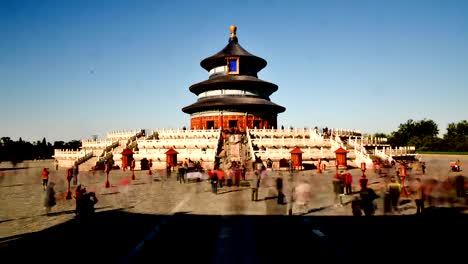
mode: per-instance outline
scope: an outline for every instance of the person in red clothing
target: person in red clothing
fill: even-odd
[[[335,194],[335,205],[338,206],[342,206],[342,200],[341,195],[343,195],[344,191],[344,178],[342,174],[337,172],[336,172],[332,180],[334,192]],[[338,202],[339,200],[339,204]]]
[[[76,204],[75,215],[78,217],[84,216],[88,216],[94,213],[95,209],[94,206],[98,201],[98,200],[94,192],[88,192],[85,187],[80,184],[81,185],[78,185],[75,191],[75,196]]]
[[[42,174],[41,179],[42,177],[42,182],[43,190],[45,191],[47,187],[49,178],[49,172],[47,168],[43,168]]]
[[[225,183],[225,175],[223,171],[218,169],[217,171],[216,169],[216,173],[218,177],[219,181],[219,187],[222,188]]]
[[[359,181],[360,186],[361,190],[362,192],[362,190],[366,190],[367,188],[368,180],[366,176],[366,175],[363,174],[360,178]]]
[[[83,199],[84,194],[86,191],[84,187],[81,184],[77,186],[75,190],[75,200],[76,204],[75,213],[77,215],[80,213],[81,209],[82,202],[84,198]]]
[[[344,175],[345,187],[345,194],[349,195],[352,194],[352,180],[353,182],[352,174],[348,172],[347,171]]]

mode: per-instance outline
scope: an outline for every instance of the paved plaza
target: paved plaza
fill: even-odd
[[[40,172],[44,166],[51,170],[50,181],[56,182],[56,190],[59,197],[64,197],[67,187],[64,168],[55,169],[52,161],[32,161],[19,164],[15,170],[2,169],[0,179],[0,227],[1,249],[11,253],[22,245],[26,246],[44,239],[54,248],[73,237],[85,240],[89,237],[99,243],[112,244],[117,253],[116,259],[132,256],[136,259],[145,256],[164,255],[164,252],[155,253],[155,249],[164,249],[180,242],[175,237],[185,240],[184,248],[202,259],[207,258],[216,263],[224,262],[235,241],[244,244],[240,248],[247,253],[241,255],[251,259],[233,258],[238,263],[250,263],[253,257],[261,255],[262,263],[268,263],[275,247],[281,248],[292,241],[275,241],[279,238],[296,240],[307,239],[318,247],[324,247],[323,237],[333,237],[334,244],[346,240],[345,232],[358,232],[345,229],[346,223],[376,228],[381,233],[389,232],[405,219],[413,219],[415,212],[414,202],[410,200],[400,206],[401,211],[389,218],[383,218],[383,192],[389,176],[395,174],[395,169],[384,169],[380,176],[371,170],[366,171],[370,186],[381,196],[377,201],[377,213],[373,219],[352,217],[351,203],[359,188],[357,182],[362,172],[358,169],[351,169],[355,194],[343,196],[343,206],[337,206],[331,180],[336,168],[330,167],[321,175],[315,171],[302,171],[291,174],[286,171],[271,171],[269,176],[272,180],[264,181],[260,190],[260,201],[251,202],[251,188],[247,186],[219,188],[218,194],[213,194],[208,181],[179,183],[174,172],[168,177],[165,171],[154,171],[151,176],[145,171],[135,171],[136,180],[131,180],[131,171],[112,170],[109,176],[112,188],[104,188],[105,176],[104,172],[79,171],[79,182],[87,187],[88,191],[95,191],[100,202],[96,203],[97,212],[95,220],[86,224],[77,222],[74,214],[75,200],[58,199],[50,214],[46,215],[43,203],[45,193],[41,187]],[[274,178],[283,176],[285,197],[289,201],[290,191],[297,181],[306,179],[312,189],[312,198],[306,209],[299,212],[294,209],[294,216],[288,216],[288,204],[277,204]],[[427,165],[426,176],[419,175],[418,168],[413,169],[409,177],[438,178],[442,181],[455,175],[447,170],[450,157],[422,156]],[[466,216],[466,205],[461,200],[449,203],[440,198],[437,208],[456,209],[461,213],[456,219]],[[188,243],[192,243],[193,248],[199,248],[198,243],[214,243],[214,247],[200,253],[194,249],[186,248]],[[329,246],[320,253],[340,257],[340,247]],[[88,255],[94,252],[100,256],[101,250],[89,249]],[[463,165],[468,163],[467,157],[461,155]],[[0,168],[6,168],[11,165],[2,162]],[[287,225],[290,231],[278,227]],[[253,175],[247,174],[247,183]],[[434,194],[443,197],[443,192]],[[236,237],[230,240],[223,237]],[[270,245],[266,249],[264,243]],[[291,227],[291,221],[296,223]]]

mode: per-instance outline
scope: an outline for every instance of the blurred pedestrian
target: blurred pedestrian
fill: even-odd
[[[258,194],[260,186],[260,176],[258,171],[255,171],[254,174],[254,180],[252,186],[252,198],[251,196],[252,201],[258,201]]]
[[[218,180],[219,180],[216,172],[215,171],[212,175],[211,179],[210,180],[211,185],[212,189],[212,192],[216,194],[217,194]]]
[[[246,179],[246,169],[245,164],[242,164],[241,168],[241,172],[242,180],[245,181]]]
[[[344,175],[345,192],[345,194],[349,195],[352,194],[352,186],[353,178],[351,173],[347,172]]]
[[[78,165],[75,164],[73,167],[73,183],[71,184],[76,185],[77,185],[79,172],[79,168]]]
[[[311,199],[312,192],[311,191],[311,187],[309,183],[304,179],[301,179],[297,186],[294,187],[292,193],[293,202],[292,206],[293,210],[293,214],[303,214],[307,213],[308,205]]]
[[[342,197],[344,193],[344,182],[343,178],[341,174],[337,172],[332,180],[333,188],[335,196],[334,202],[335,204],[335,206],[343,206]]]
[[[276,187],[278,195],[277,196],[277,204],[283,204],[284,202],[283,184],[283,180],[281,176],[278,176],[276,179]]]
[[[81,207],[83,198],[85,191],[85,190],[81,184],[80,184],[76,187],[75,192],[75,204],[75,215],[78,215],[81,210]]]
[[[98,201],[95,192],[88,192],[85,187],[79,185],[79,189],[78,186],[75,192],[76,205],[76,209],[75,213],[77,217],[80,217],[92,215],[95,211],[95,205]]]
[[[360,198],[361,202],[360,206],[363,211],[365,216],[370,216],[374,215],[377,208],[375,201],[379,197],[372,188],[366,188],[366,189],[360,192]]]
[[[459,198],[464,198],[466,194],[465,187],[465,181],[464,176],[460,175],[456,177],[455,182],[456,196]]]
[[[352,204],[351,202],[353,216],[362,216],[361,203],[361,199],[360,201],[359,197],[355,196],[352,201]]]
[[[390,181],[387,186],[387,192],[386,194],[390,197],[388,197],[391,204],[391,209],[395,212],[399,211],[398,210],[398,204],[401,191],[402,188],[400,183],[398,183],[395,176],[390,177]]]
[[[218,180],[219,184],[218,184],[220,188],[224,188],[223,187],[225,184],[225,175],[223,171],[219,169],[218,169],[215,171],[218,177]]]
[[[460,160],[458,160],[456,161],[457,171],[461,171],[461,168],[462,164]]]
[[[169,177],[170,177],[173,165],[171,164],[173,163],[167,163],[166,168],[166,176]]]
[[[42,186],[44,191],[45,191],[48,185],[49,176],[49,172],[47,168],[43,168],[41,177],[42,179]]]
[[[362,176],[361,174],[361,178],[360,176],[359,182],[361,190],[363,190],[367,189],[368,180],[365,174],[363,174]]]
[[[179,165],[178,170],[179,183],[184,183],[186,182],[185,178],[186,174],[186,168],[187,168],[189,167],[185,167],[181,165]]]
[[[152,175],[153,173],[152,172],[152,168],[153,164],[152,159],[149,159],[148,166],[148,175]]]
[[[49,214],[52,208],[52,207],[56,205],[56,196],[55,198],[56,193],[54,188],[55,184],[54,182],[50,182],[47,186],[45,200],[44,199],[44,204],[46,211],[47,214]]]
[[[417,178],[411,183],[410,188],[411,194],[414,201],[417,209],[416,214],[421,214],[424,209],[424,195],[423,186],[420,178]]]

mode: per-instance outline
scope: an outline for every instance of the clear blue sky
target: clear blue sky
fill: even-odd
[[[366,133],[389,133],[408,120],[432,119],[437,123],[442,135],[449,123],[468,119],[468,1],[268,1],[141,1],[93,0],[87,1],[1,0],[0,5],[0,135],[32,141],[46,137],[47,141],[85,139],[95,134],[104,137],[107,132],[114,130],[173,128],[189,127],[190,117],[180,109],[196,101],[196,96],[188,91],[190,85],[208,79],[208,74],[199,64],[201,60],[221,50],[228,42],[230,24],[236,24],[240,44],[250,52],[267,60],[268,66],[259,73],[259,78],[277,84],[280,89],[270,97],[273,102],[286,107],[286,111],[278,116],[278,125],[301,127],[320,127],[358,129]]]

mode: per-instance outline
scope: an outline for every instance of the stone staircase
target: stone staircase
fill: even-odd
[[[240,163],[245,165],[247,170],[247,175],[251,169],[252,170],[253,157],[250,157],[250,153],[247,139],[245,134],[228,134],[224,143],[222,147],[222,151],[219,153],[220,159],[220,169],[226,171],[231,165],[231,161],[236,161]]]
[[[98,162],[98,157],[95,156],[89,159],[85,162],[83,163],[79,166],[80,170],[84,171],[88,171],[91,170],[94,165],[95,167],[97,160]]]

